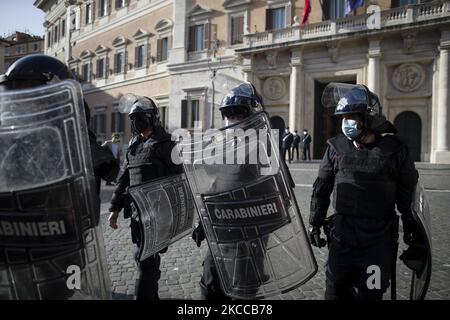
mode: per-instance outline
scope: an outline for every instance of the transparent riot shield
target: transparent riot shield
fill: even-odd
[[[196,212],[193,198],[185,175],[184,173],[160,179],[154,180],[147,183],[129,188],[128,193],[139,215],[142,239],[142,245],[140,246],[139,259],[141,261],[151,256],[190,233],[193,229],[194,219]]]
[[[239,299],[254,299],[267,297],[288,291],[299,286],[311,278],[317,272],[317,265],[310,246],[295,197],[290,185],[285,167],[281,166],[278,152],[277,137],[273,137],[268,118],[264,112],[259,112],[229,127],[219,130],[207,130],[199,140],[195,132],[193,139],[184,136],[179,146],[187,178],[191,187],[208,242],[209,248],[216,264],[224,293],[231,297]]]
[[[91,159],[81,87],[75,81],[65,81],[58,84],[27,90],[0,92],[0,299],[110,299],[110,290],[101,228],[98,224],[99,218],[98,204]]]
[[[432,249],[431,226],[429,206],[425,194],[423,187],[419,182],[416,187],[412,208],[413,217],[419,225],[422,232],[422,235],[418,243],[412,243],[408,244],[415,253],[410,255],[408,261],[404,261],[413,271],[411,286],[410,297],[411,300],[423,300],[427,292],[430,281],[432,269]]]

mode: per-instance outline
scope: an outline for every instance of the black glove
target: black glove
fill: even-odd
[[[424,241],[422,231],[419,225],[412,217],[406,216],[407,217],[402,217],[403,227],[403,239],[405,243],[405,244],[412,245],[423,245]]]
[[[200,247],[202,242],[205,238],[205,235],[204,230],[201,224],[200,224],[193,230],[192,234],[192,238],[195,242],[198,248],[199,247]]]
[[[426,265],[427,254],[427,250],[424,246],[416,245],[410,245],[399,257],[402,262],[409,268],[416,272],[417,276],[420,277]]]
[[[321,233],[320,227],[318,227],[310,226],[309,231],[309,236],[311,245],[315,246],[319,248],[324,247],[326,244],[326,240],[320,237]]]

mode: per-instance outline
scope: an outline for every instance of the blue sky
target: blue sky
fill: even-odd
[[[43,25],[44,19],[44,12],[33,6],[35,0],[0,0],[0,36],[6,36],[15,31],[27,31],[32,34],[42,36],[44,35],[44,29]]]

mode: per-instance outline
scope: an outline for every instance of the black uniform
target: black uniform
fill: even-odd
[[[358,289],[357,298],[366,299],[380,299],[389,285],[390,273],[393,256],[393,234],[398,232],[394,227],[395,215],[395,204],[403,219],[411,217],[411,203],[415,187],[418,180],[418,173],[409,155],[407,145],[394,135],[376,136],[375,142],[357,150],[349,139],[341,134],[327,141],[329,145],[321,164],[318,177],[314,184],[311,205],[310,225],[314,227],[322,227],[330,201],[330,195],[334,191],[333,204],[336,213],[332,216],[332,225],[330,234],[329,253],[326,271],[326,299],[343,299],[356,298],[354,287]],[[381,288],[368,290],[366,282],[370,275],[366,269],[372,265],[379,266],[381,274]]]
[[[303,159],[304,160],[311,160],[310,149],[310,145],[312,141],[311,135],[308,133],[306,133],[302,138]]]
[[[288,161],[291,162],[292,158],[291,149],[292,143],[294,138],[292,133],[290,132],[285,132],[283,135],[282,141],[282,145],[283,159],[287,158],[286,157],[286,152],[288,152]]]
[[[118,179],[118,184],[111,201],[110,211],[120,212],[121,208],[125,208],[124,217],[131,218],[130,226],[131,230],[132,240],[137,246],[134,256],[139,268],[139,277],[136,283],[136,295],[137,299],[158,299],[158,281],[160,277],[160,257],[158,253],[141,262],[138,261],[139,247],[141,243],[141,238],[138,213],[131,205],[131,213],[127,208],[127,200],[125,196],[127,187],[141,184],[150,180],[183,172],[182,165],[175,165],[171,159],[171,153],[175,143],[171,140],[171,136],[162,129],[155,131],[152,137],[146,141],[139,136],[132,139],[126,155],[125,169]]]
[[[300,137],[298,134],[296,134],[293,139],[292,146],[292,152],[291,157],[292,155],[292,161],[294,158],[294,151],[296,152],[297,160],[298,162],[299,158],[299,146],[301,138]]]

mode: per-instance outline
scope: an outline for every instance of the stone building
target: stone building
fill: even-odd
[[[221,95],[232,83],[245,80],[252,81],[263,95],[268,112],[275,126],[286,126],[301,131],[306,127],[313,135],[313,157],[321,159],[326,139],[339,130],[339,125],[321,105],[319,96],[327,83],[334,81],[365,84],[380,96],[386,115],[409,140],[411,152],[416,161],[450,163],[450,133],[448,128],[449,114],[448,52],[450,41],[450,1],[389,0],[365,1],[365,6],[346,14],[346,0],[313,1],[308,23],[301,27],[304,0],[85,0],[81,1],[37,0],[34,5],[46,12],[46,52],[66,62],[83,83],[85,96],[92,109],[94,127],[100,139],[105,139],[113,132],[120,132],[128,140],[130,133],[128,121],[116,109],[121,95],[128,92],[155,97],[161,106],[164,125],[169,129],[220,126],[222,120],[217,108]]]
[[[4,69],[7,70],[14,62],[22,57],[30,54],[43,53],[44,51],[44,41],[43,37],[39,36],[32,35],[22,32],[16,32],[3,39],[5,43],[3,51],[4,57]]]

